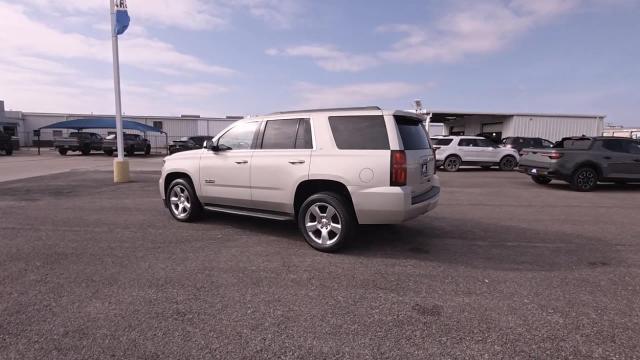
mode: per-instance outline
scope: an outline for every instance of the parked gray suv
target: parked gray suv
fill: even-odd
[[[532,180],[539,184],[547,184],[555,179],[569,182],[573,189],[579,191],[592,191],[600,181],[611,181],[619,183],[634,182],[640,182],[640,142],[631,138],[608,137],[573,137],[563,139],[550,149],[525,149],[520,160],[519,171],[531,176]]]

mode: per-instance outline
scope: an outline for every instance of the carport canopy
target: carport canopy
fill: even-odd
[[[104,117],[102,118],[84,118],[64,121],[48,125],[39,129],[71,129],[79,131],[86,129],[116,129],[115,117]],[[130,130],[135,130],[143,132],[156,132],[166,134],[164,131],[155,127],[130,120],[123,120],[123,129]]]

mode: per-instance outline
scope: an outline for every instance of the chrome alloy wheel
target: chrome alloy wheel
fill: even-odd
[[[170,198],[169,198],[171,210],[176,217],[180,219],[183,219],[188,217],[190,213],[192,204],[191,199],[187,190],[183,185],[177,185],[173,187],[170,193]]]
[[[331,245],[339,239],[342,228],[342,219],[334,207],[326,203],[315,203],[307,211],[305,217],[305,226],[310,238],[319,244],[324,245]]]

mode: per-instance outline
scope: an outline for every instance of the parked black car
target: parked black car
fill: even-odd
[[[214,138],[211,136],[193,136],[191,137],[184,137],[179,140],[173,142],[173,144],[169,146],[169,153],[172,154],[183,151],[198,149],[202,149],[205,141],[209,141]]]
[[[540,138],[532,137],[508,137],[501,140],[503,146],[515,149],[522,155],[522,150],[528,148],[535,148],[539,149],[544,148],[552,148],[554,145],[554,143],[548,140]]]
[[[149,140],[140,135],[136,134],[130,134],[124,133],[124,139],[123,143],[124,147],[124,152],[129,156],[133,156],[137,152],[144,152],[145,155],[149,155],[151,152],[151,146]],[[106,155],[111,156],[117,151],[117,136],[114,134],[107,136],[103,143],[102,148],[103,151]]]
[[[12,138],[11,136],[6,134],[0,129],[0,151],[4,151],[6,155],[12,155],[14,149],[13,145]]]
[[[574,137],[563,139],[552,148],[534,149],[525,149],[519,163],[519,171],[531,176],[532,180],[539,184],[547,184],[555,179],[569,182],[573,189],[579,191],[592,191],[600,181],[610,181],[618,183],[635,182],[640,182],[640,142],[629,138],[609,137]]]
[[[104,140],[101,135],[96,133],[82,132],[71,132],[67,138],[59,138],[54,140],[54,146],[61,155],[66,155],[70,151],[80,151],[84,155],[89,155],[92,150],[101,151],[103,142]]]

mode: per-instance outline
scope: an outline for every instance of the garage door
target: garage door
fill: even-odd
[[[485,133],[501,133],[503,130],[503,123],[491,123],[487,124],[483,124],[482,127],[482,132]]]

